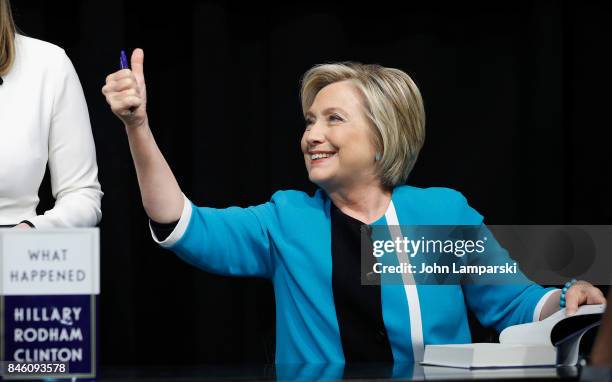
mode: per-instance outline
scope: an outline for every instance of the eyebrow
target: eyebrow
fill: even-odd
[[[348,115],[348,114],[344,109],[337,107],[331,107],[324,109],[322,112],[323,115],[327,115],[331,114],[336,111],[340,112],[341,114]],[[314,112],[313,114],[310,110],[305,113],[305,117],[314,117]]]

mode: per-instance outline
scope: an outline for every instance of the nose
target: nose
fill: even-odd
[[[325,141],[325,132],[323,124],[319,122],[314,122],[310,127],[306,135],[306,139],[309,147],[317,146]]]

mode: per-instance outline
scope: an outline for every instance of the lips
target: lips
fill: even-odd
[[[332,156],[336,154],[328,153],[315,153],[317,154],[312,154],[311,157],[312,160],[327,158],[331,157]]]
[[[336,156],[337,154],[336,152],[330,151],[311,151],[307,154],[309,154],[311,161],[312,164],[322,163]]]

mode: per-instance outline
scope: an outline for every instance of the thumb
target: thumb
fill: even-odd
[[[133,52],[131,56],[131,69],[140,85],[144,87],[144,67],[143,69],[144,61],[144,52],[141,48],[136,48]]]

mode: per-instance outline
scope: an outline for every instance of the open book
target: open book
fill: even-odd
[[[422,364],[466,368],[497,367],[514,367],[572,365],[577,364],[580,341],[586,332],[599,325],[605,307],[604,303],[599,305],[582,305],[574,315],[566,316],[565,309],[560,310],[542,321],[512,326],[505,329],[500,333],[500,343],[486,343],[435,345],[426,345]]]

